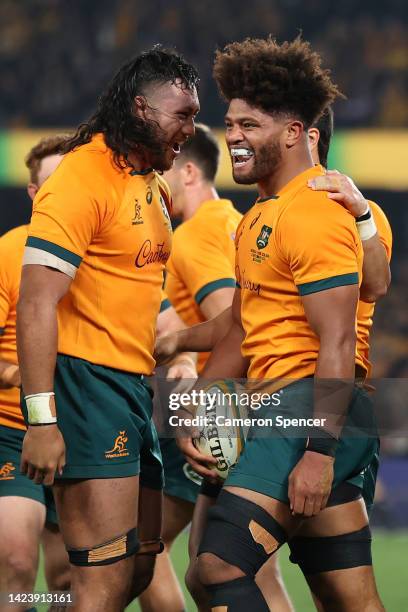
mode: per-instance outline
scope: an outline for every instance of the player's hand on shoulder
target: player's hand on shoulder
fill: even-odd
[[[333,470],[334,458],[316,452],[306,451],[289,476],[289,484],[288,493],[290,504],[291,514],[306,517],[316,516],[325,507],[330,494],[333,480]]]
[[[60,476],[65,465],[65,445],[63,437],[56,423],[43,426],[29,426],[25,435],[22,449],[21,466],[21,472],[38,484],[53,485],[56,471]]]
[[[367,213],[368,203],[351,178],[345,175],[340,173],[336,170],[327,171],[324,175],[312,178],[308,182],[308,186],[315,191],[327,191],[329,198],[336,201],[342,205],[356,218],[357,218]]]

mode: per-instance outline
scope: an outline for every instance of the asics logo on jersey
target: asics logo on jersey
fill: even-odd
[[[12,462],[6,462],[0,469],[0,480],[8,480],[15,479],[15,476],[11,473],[16,469],[13,465]]]
[[[164,243],[158,243],[156,249],[152,248],[151,240],[147,239],[143,243],[137,255],[135,260],[135,264],[137,268],[141,268],[147,265],[155,263],[161,263],[165,264],[169,258],[170,252],[164,250]]]
[[[125,430],[119,432],[119,434],[116,438],[114,443],[113,448],[105,452],[106,458],[125,457],[130,455],[126,447],[126,445],[128,438]]]
[[[252,221],[250,225],[250,231],[259,219],[261,214],[259,211],[259,213]]]

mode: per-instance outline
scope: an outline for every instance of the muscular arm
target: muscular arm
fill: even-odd
[[[391,280],[391,274],[386,251],[377,233],[367,240],[362,240],[364,254],[362,283],[360,289],[360,297],[363,301],[373,303],[386,294]],[[369,203],[350,178],[335,171],[329,171],[323,176],[317,177],[308,182],[311,189],[328,191],[328,197],[344,206],[356,219],[365,214]]]
[[[196,378],[197,374],[196,370],[197,356],[195,352],[186,350],[182,350],[170,360],[167,378]],[[156,331],[158,339],[168,334],[177,334],[177,331],[187,329],[184,323],[172,305],[159,313],[157,321]]]
[[[57,307],[59,302],[67,292],[72,280],[69,276],[59,271],[40,265],[23,266],[20,290],[20,295],[17,307],[17,345],[22,385],[25,395],[39,393],[53,390],[53,382],[57,351],[58,332],[57,325]]]
[[[362,301],[372,303],[376,302],[377,300],[386,295],[391,279],[391,275],[390,268],[385,249],[379,237],[378,232],[371,238],[362,242],[364,252],[363,269],[363,274],[362,283],[360,289],[360,297]]]
[[[314,417],[326,420],[320,428],[323,432],[322,437],[326,435],[335,438],[339,438],[348,408],[354,380],[356,336],[355,327],[355,319],[359,294],[358,285],[352,285],[334,288],[302,297],[303,304],[308,322],[319,339],[320,346],[314,379]],[[330,493],[333,479],[333,458],[319,452],[305,449],[304,455],[290,474],[288,492],[292,513],[306,516],[315,515],[325,507]]]
[[[241,290],[236,288],[230,314],[228,316],[230,323],[228,330],[218,341],[215,345],[207,362],[202,374],[202,378],[238,378],[245,377],[248,367],[248,360],[242,356],[241,347],[245,334],[241,320]],[[222,313],[225,322],[227,319],[227,313]]]

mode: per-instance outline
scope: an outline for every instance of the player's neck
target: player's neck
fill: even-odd
[[[212,184],[205,183],[190,189],[186,194],[186,202],[183,211],[183,221],[187,220],[194,216],[194,215],[201,206],[206,201],[219,199],[219,196],[216,190]]]
[[[308,169],[314,166],[312,158],[308,150],[303,152],[298,152],[292,158],[282,162],[277,169],[278,170],[264,180],[259,182],[258,185],[259,196],[263,199],[276,194],[295,177]]]
[[[131,153],[128,155],[128,159],[133,168],[134,171],[138,172],[142,172],[147,169],[151,167],[151,165],[146,161],[144,157],[135,153]]]

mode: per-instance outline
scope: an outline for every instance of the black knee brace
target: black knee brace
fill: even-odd
[[[244,576],[244,577],[223,583],[207,586],[207,588],[211,596],[211,610],[230,610],[234,612],[248,612],[249,609],[253,612],[269,612],[269,608],[259,588],[252,577]]]
[[[304,574],[308,575],[336,570],[347,569],[361,566],[372,565],[371,548],[371,533],[368,525],[357,531],[340,535],[328,537],[293,537],[288,543],[291,551],[290,559],[293,563],[298,564]]]
[[[70,563],[77,566],[95,566],[113,564],[120,560],[133,555],[138,551],[140,546],[137,528],[133,528],[125,534],[109,541],[89,549],[67,549]]]
[[[199,549],[199,554],[207,552],[215,555],[230,564],[239,567],[246,575],[254,577],[260,568],[268,559],[287,539],[286,533],[276,520],[258,505],[243,498],[223,490],[220,494],[214,507],[209,510],[207,527]]]

